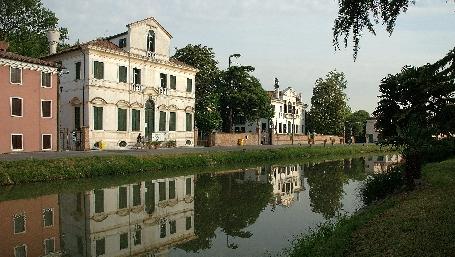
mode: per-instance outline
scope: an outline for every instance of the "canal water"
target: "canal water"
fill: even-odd
[[[93,189],[74,190],[71,186],[53,194],[40,194],[38,189],[28,191],[17,188],[0,189],[0,255],[5,257],[24,256],[30,257],[41,256],[144,256],[151,257],[166,256],[170,257],[201,256],[275,256],[288,247],[295,236],[315,228],[322,222],[335,219],[341,215],[351,214],[363,206],[358,191],[369,174],[381,172],[400,159],[396,156],[376,156],[318,163],[290,163],[286,165],[267,165],[238,170],[136,181],[131,183]]]

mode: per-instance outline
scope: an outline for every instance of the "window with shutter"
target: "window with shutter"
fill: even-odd
[[[166,183],[164,182],[160,182],[158,183],[159,187],[159,201],[163,201],[166,200]]]
[[[96,190],[94,191],[95,203],[95,213],[100,213],[104,212],[104,190]]]
[[[25,214],[16,214],[14,217],[14,233],[16,234],[25,232],[26,228],[26,219]]]
[[[146,189],[145,196],[145,209],[148,214],[152,214],[154,212],[155,208],[155,183],[151,182],[146,182],[145,185]]]
[[[77,80],[81,79],[81,62],[76,62],[75,65],[75,79]]]
[[[22,69],[18,68],[15,68],[11,67],[10,70],[10,82],[13,84],[22,84]]]
[[[174,219],[173,221],[169,221],[169,226],[170,226],[169,230],[170,234],[175,234],[176,232],[176,222]]]
[[[133,206],[137,206],[141,205],[141,184],[137,184],[133,185]]]
[[[176,113],[174,112],[170,112],[169,125],[169,131],[176,131]]]
[[[127,198],[128,200],[127,191],[127,187],[119,187],[119,189],[118,208],[121,209],[127,208]]]
[[[160,73],[160,82],[161,82],[160,84],[162,88],[167,88],[167,75],[163,73]]]
[[[99,239],[95,241],[96,255],[96,256],[100,256],[105,254],[105,238],[101,238],[103,239]]]
[[[124,233],[120,234],[120,250],[127,249],[128,247],[128,233]]]
[[[94,130],[103,130],[103,107],[96,107],[95,105],[94,110]]]
[[[81,125],[81,117],[80,119],[81,113],[81,108],[79,106],[75,106],[77,107],[74,107],[74,121],[75,127],[73,128],[77,129],[80,129]]]
[[[159,131],[166,131],[166,112],[160,112],[159,125]]]
[[[134,245],[137,246],[135,245],[140,245],[142,240],[140,239],[142,239],[142,235],[141,230],[139,225],[138,227],[140,228],[137,228],[134,234]]]
[[[20,117],[24,116],[23,115],[22,111],[23,107],[23,99],[18,97],[12,97],[11,100],[11,116]]]
[[[45,255],[47,255],[51,253],[54,253],[55,251],[55,242],[54,238],[48,238],[50,239],[45,239],[44,241],[45,251]]]
[[[126,83],[127,83],[127,67],[123,66],[119,66],[119,82]]]
[[[118,131],[126,131],[127,129],[127,111],[128,110],[119,108],[118,111]]]
[[[15,246],[14,251],[15,255],[13,256],[18,257],[27,257],[27,250],[26,245],[21,245],[16,247]]]
[[[176,76],[172,75],[170,75],[170,88],[175,90],[176,88]]]
[[[192,92],[192,86],[193,82],[192,84],[192,79],[189,79],[188,77],[187,82],[187,90],[185,91],[190,92]]]
[[[188,230],[192,228],[192,220],[191,215],[190,217],[186,217],[186,230]]]
[[[171,180],[173,181],[169,181],[169,199],[175,199],[176,197],[176,191],[175,184],[175,180]]]
[[[162,223],[161,225],[160,223],[160,238],[165,238],[166,236],[166,223]]]
[[[43,72],[41,74],[41,86],[43,87],[50,88],[51,86],[51,73],[47,73]]]
[[[135,68],[133,68],[133,76],[134,74],[133,79],[134,79],[133,83],[137,85],[140,85],[141,83],[141,69]]]
[[[99,79],[104,79],[104,62],[94,61],[94,78]]]
[[[51,118],[52,116],[51,105],[52,107],[52,101],[50,100],[41,100],[41,110],[42,118]]]
[[[42,150],[52,150],[52,135],[48,134],[43,134],[42,137]]]
[[[191,178],[187,178],[186,181],[186,195],[191,195],[192,189],[192,182]]]
[[[192,114],[190,113],[186,113],[186,131],[191,131],[193,130],[192,119]]]
[[[132,131],[140,131],[140,110],[133,109],[132,112]]]
[[[12,134],[11,137],[11,142],[12,150],[23,150],[23,135],[17,134]]]

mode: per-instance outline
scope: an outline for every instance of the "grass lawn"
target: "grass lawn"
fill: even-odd
[[[287,254],[291,256],[377,256],[404,257],[411,256],[440,257],[455,256],[455,158],[439,163],[428,164],[423,169],[423,185],[414,191],[393,196],[379,203],[370,206],[350,218],[346,218],[334,225],[325,225],[317,232],[299,239]]]

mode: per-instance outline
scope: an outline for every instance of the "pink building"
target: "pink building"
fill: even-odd
[[[45,61],[38,59],[23,56],[6,51],[8,45],[0,41],[0,149],[0,153],[44,151],[57,151],[57,145],[57,67],[55,63]]]

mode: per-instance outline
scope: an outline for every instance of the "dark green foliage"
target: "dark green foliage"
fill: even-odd
[[[364,110],[360,110],[353,113],[352,113],[347,117],[346,126],[347,137],[351,135],[355,137],[355,142],[358,143],[365,143],[366,138],[365,137],[365,126],[367,119],[371,117],[370,116],[368,112]]]
[[[347,97],[344,91],[348,85],[343,72],[339,72],[335,71],[331,71],[327,74],[325,79],[321,78],[317,80],[313,89],[313,95],[311,99],[311,108],[308,119],[311,127],[317,134],[336,135],[343,135],[344,124],[350,112],[350,108],[347,104]]]
[[[9,51],[23,55],[33,57],[40,57],[46,55],[49,51],[47,38],[46,34],[47,30],[57,28],[58,23],[58,19],[53,12],[45,8],[42,4],[40,0],[2,0],[0,3],[0,39],[10,43]],[[68,33],[66,28],[59,28],[61,34],[60,39],[63,40],[67,39],[67,35]],[[64,47],[67,45],[60,44],[60,48]]]
[[[263,88],[259,80],[250,74],[250,72],[254,71],[254,68],[242,66],[233,66],[221,74],[218,88],[218,92],[220,96],[220,110],[223,121],[223,125],[222,127],[224,132],[231,132],[232,128],[232,125],[245,123],[247,121],[255,121],[261,118],[269,119],[274,116],[271,104],[271,100],[269,96]]]
[[[361,189],[360,194],[361,192],[362,199],[365,204],[369,204],[375,201],[383,199],[390,195],[401,191],[405,183],[404,179],[403,172],[404,167],[395,167],[384,173],[375,174],[369,177]]]
[[[177,50],[173,58],[199,69],[199,71],[196,75],[196,90],[195,88],[196,97],[195,126],[206,135],[217,129],[221,126],[221,117],[218,108],[219,97],[216,89],[220,71],[217,66],[218,63],[215,59],[215,54],[212,49],[206,46],[189,44],[185,47]]]
[[[409,186],[413,188],[413,180],[420,177],[423,154],[432,145],[437,143],[435,136],[442,135],[452,137],[455,132],[455,127],[450,119],[455,114],[455,48],[444,58],[433,64],[428,64],[421,67],[413,67],[407,66],[402,69],[401,73],[384,78],[380,86],[381,99],[374,114],[378,120],[377,126],[381,131],[383,144],[403,147],[403,154],[407,162],[405,169],[405,177]]]
[[[348,39],[352,34],[352,39],[354,55],[354,59],[356,59],[358,52],[360,39],[364,32],[366,30],[375,35],[374,25],[380,23],[386,26],[386,29],[391,35],[395,26],[395,22],[399,15],[406,12],[410,4],[415,2],[412,0],[338,0],[339,6],[338,16],[335,21],[333,29],[333,43],[336,49],[340,49],[340,42],[342,39],[344,47],[348,47]]]

